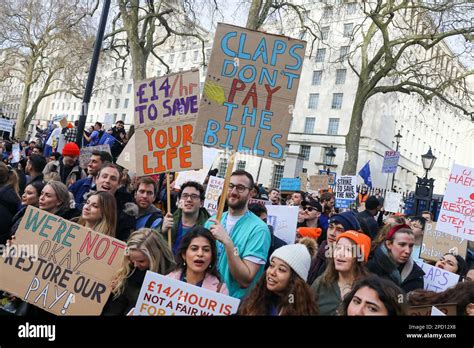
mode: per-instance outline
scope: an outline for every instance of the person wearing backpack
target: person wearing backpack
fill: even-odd
[[[136,220],[136,229],[145,228],[157,229],[163,220],[163,216],[161,211],[153,205],[155,199],[157,194],[157,187],[156,183],[152,178],[148,177],[142,177],[139,182],[137,189],[134,195],[135,204],[138,206],[138,216]]]

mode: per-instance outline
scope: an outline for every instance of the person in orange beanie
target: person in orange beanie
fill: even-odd
[[[322,228],[304,227],[301,227],[297,228],[295,243],[298,243],[302,238],[307,237],[315,240],[316,241],[318,239],[322,232]]]
[[[350,230],[342,233],[336,237],[336,245],[327,251],[331,253],[328,258],[328,266],[322,275],[318,277],[311,287],[317,299],[321,315],[336,315],[337,310],[346,294],[352,290],[355,283],[360,279],[368,275],[365,265],[367,263],[371,245],[371,238],[360,232]]]

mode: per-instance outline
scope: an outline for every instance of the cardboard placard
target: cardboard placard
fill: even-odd
[[[135,145],[135,134],[133,134],[117,159],[116,163],[124,168],[128,169],[130,171],[128,172],[136,173],[136,168]]]
[[[443,200],[437,223],[437,230],[455,236],[474,241],[474,193],[473,189],[474,185],[474,168],[454,164],[449,178],[445,194]]]
[[[437,261],[444,255],[449,252],[455,253],[465,258],[467,251],[467,240],[465,239],[441,232],[436,230],[436,222],[427,222],[425,226],[420,254],[420,258],[430,261]]]
[[[266,205],[267,211],[267,220],[269,225],[273,226],[274,231],[274,235],[286,242],[288,244],[292,244],[295,242],[297,222],[299,207],[297,206],[269,205]]]
[[[444,315],[449,316],[456,316],[457,314],[457,305],[455,304],[433,304],[435,305],[415,306],[410,306],[407,310],[407,315],[410,316],[431,316],[433,306],[440,310]]]
[[[168,172],[176,172],[202,168],[202,153],[201,146],[193,144],[192,136],[194,131],[199,102],[199,70],[194,70],[148,79],[135,83],[135,126],[136,172],[138,176],[153,175]]]
[[[387,191],[384,200],[384,207],[385,211],[395,213],[399,212],[402,199],[402,195],[400,193],[390,192]]]
[[[224,180],[225,179],[213,176],[210,176],[207,186],[205,195],[204,208],[208,211],[211,216],[215,215],[217,213],[218,201],[223,189],[224,185]]]
[[[38,307],[56,315],[99,315],[109,296],[111,289],[111,281],[122,264],[126,243],[93,231],[54,215],[29,205],[27,209],[16,234],[16,238],[13,242],[14,247],[0,263],[0,288]]]
[[[384,160],[382,168],[382,173],[394,173],[396,172],[400,156],[400,153],[396,151],[386,151],[385,153]]]
[[[323,190],[327,190],[329,187],[329,176],[327,175],[313,175],[309,177],[309,188],[316,191]]]
[[[103,151],[107,152],[111,155],[110,147],[108,144],[106,145],[99,145],[81,148],[80,154],[79,161],[81,168],[87,168],[91,156],[94,151]]]
[[[256,156],[277,160],[283,158],[299,83],[305,52],[306,42],[282,36],[264,33],[226,24],[218,23],[199,112],[198,121],[193,138],[195,143],[217,148],[252,154]]]
[[[425,273],[424,278],[424,289],[427,290],[437,292],[442,292],[451,287],[455,286],[459,281],[459,275],[453,273],[431,265],[425,263],[421,260],[414,261],[420,266]]]
[[[301,186],[300,179],[298,178],[281,178],[280,185],[280,191],[299,191]]]
[[[355,202],[356,196],[356,190],[357,176],[341,176],[336,179],[336,190],[335,194],[336,200],[336,206],[339,208],[349,208],[351,204]]]
[[[236,313],[241,300],[184,282],[149,271],[147,271],[133,314],[143,316],[166,316],[170,315],[183,316],[208,316],[212,315],[221,316],[227,316]]]

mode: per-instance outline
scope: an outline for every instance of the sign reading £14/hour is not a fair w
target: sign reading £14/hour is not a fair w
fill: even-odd
[[[193,137],[195,143],[217,148],[246,153],[275,160],[283,158],[286,143],[292,117],[293,106],[295,102],[305,53],[306,42],[282,36],[274,35],[225,24],[218,24],[200,107],[197,125]]]
[[[200,146],[191,143],[199,106],[199,74],[198,70],[193,70],[140,81],[135,84],[135,126],[136,174],[140,176],[202,168],[202,150]]]

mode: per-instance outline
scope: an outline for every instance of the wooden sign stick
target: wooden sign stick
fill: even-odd
[[[228,189],[230,182],[230,178],[233,171],[233,169],[235,158],[236,153],[234,153],[230,156],[226,171],[224,184],[218,207],[216,218],[216,220],[220,221],[222,216],[225,204],[227,197]]]
[[[170,181],[169,174],[167,171],[166,176],[167,194],[167,212],[170,213],[171,213],[171,204],[170,185]],[[171,230],[171,228],[169,228],[168,231],[168,242],[170,249],[172,249]]]

